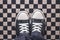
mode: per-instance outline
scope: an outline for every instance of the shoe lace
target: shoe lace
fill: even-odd
[[[29,31],[28,27],[29,29],[28,23],[19,23],[19,29],[20,33],[27,32],[25,33],[29,33],[29,32],[28,29]]]
[[[32,32],[36,31],[41,32],[42,24],[43,23],[33,23],[32,28],[33,26],[32,31]]]

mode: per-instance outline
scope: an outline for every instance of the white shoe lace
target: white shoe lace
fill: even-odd
[[[28,29],[29,31],[28,27],[29,29],[28,23],[19,23],[19,27],[20,33],[27,32],[25,33],[29,33],[29,32]]]
[[[36,31],[41,32],[42,24],[43,23],[33,23],[32,28],[33,26],[32,31],[32,32]]]

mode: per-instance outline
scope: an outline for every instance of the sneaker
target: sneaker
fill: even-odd
[[[45,25],[44,22],[45,24],[45,17],[42,11],[40,10],[34,10],[32,17],[31,16],[32,20],[31,19],[32,23],[32,30],[31,35],[33,40],[35,39],[36,40],[44,40],[43,37]]]
[[[15,39],[17,40],[21,38],[22,36],[22,38],[25,37],[29,36],[29,19],[28,12],[24,11],[20,11],[17,15],[16,20],[16,32],[18,37]],[[25,39],[24,38],[24,40],[25,40]]]

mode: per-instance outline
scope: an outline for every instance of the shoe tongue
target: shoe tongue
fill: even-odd
[[[28,20],[17,20],[18,23],[28,23],[30,21]]]
[[[32,19],[32,22],[41,23],[41,22],[45,22],[45,20],[43,19]]]

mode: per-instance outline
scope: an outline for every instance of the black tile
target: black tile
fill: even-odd
[[[7,30],[7,26],[5,26],[4,25],[3,30]]]
[[[4,31],[0,30],[0,34],[3,34],[3,32]]]
[[[59,39],[59,35],[56,35],[55,38],[58,39]]]
[[[55,22],[51,22],[51,26],[55,26]]]
[[[20,11],[24,11],[26,9],[20,9]]]
[[[55,8],[56,7],[54,3],[53,5],[52,3],[51,8]]]
[[[29,0],[29,4],[33,4],[33,0]]]
[[[51,30],[51,27],[47,27],[47,30]]]
[[[10,22],[6,23],[9,25],[7,26],[11,26],[12,23]]]
[[[7,18],[3,18],[3,21],[6,22],[7,20]]]
[[[51,22],[51,18],[47,18],[47,22]]]
[[[16,4],[16,8],[20,8],[20,4]]]
[[[29,4],[25,4],[25,8],[29,8]]]
[[[47,17],[46,13],[45,12],[44,16]]]
[[[38,4],[42,4],[42,0],[38,0]]]
[[[56,26],[56,30],[59,30],[60,27]]]
[[[0,17],[3,17],[3,13],[0,13]]]
[[[34,8],[38,8],[38,5],[36,4],[34,4]]]
[[[16,36],[17,35],[12,35],[13,40]]]
[[[56,22],[60,22],[60,18],[56,18]]]
[[[12,32],[10,31],[8,31],[9,36]]]
[[[0,26],[3,26],[3,22],[0,22]]]
[[[41,10],[42,12],[42,9],[38,9]]]
[[[2,38],[1,40],[3,40]]]
[[[43,8],[47,8],[47,5],[45,4],[43,4]]]
[[[55,35],[55,31],[51,31],[51,35]]]
[[[4,39],[7,39],[8,38],[7,35],[3,35]]]
[[[60,4],[60,0],[56,0],[56,4]]]
[[[47,35],[47,39],[51,39],[51,35]]]
[[[55,13],[53,13],[52,12],[51,17],[56,17]]]
[[[9,4],[8,3],[7,8],[11,8],[11,4]]]
[[[16,0],[11,0],[12,2],[12,4],[16,4]]]
[[[51,13],[51,9],[47,9],[47,13]]]
[[[7,13],[7,9],[3,9],[3,13]]]
[[[20,3],[23,4],[25,3],[25,0],[20,0]]]
[[[33,11],[33,9],[29,9],[29,13],[32,13]]]
[[[7,17],[11,17],[11,13],[9,13],[8,12]]]
[[[47,0],[47,4],[51,4],[51,0]]]
[[[12,13],[16,13],[16,9],[12,9]]]
[[[60,9],[56,9],[56,13],[60,13]]]
[[[13,23],[15,20],[15,18],[12,18]]]
[[[0,8],[3,8],[3,6],[4,5],[0,4]]]
[[[3,0],[3,4],[7,4],[7,0]]]
[[[16,30],[16,27],[12,26],[12,30]]]
[[[47,31],[45,29],[44,35],[48,34],[47,33]]]

